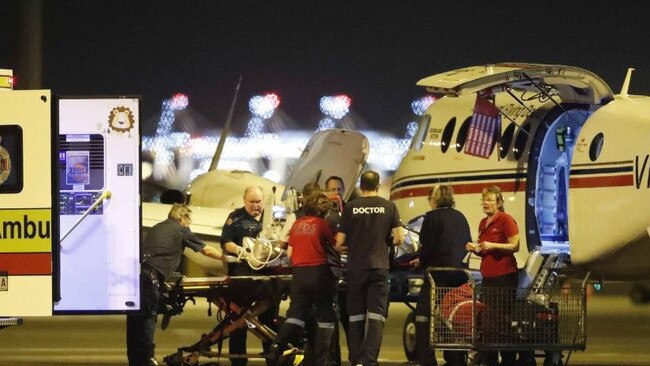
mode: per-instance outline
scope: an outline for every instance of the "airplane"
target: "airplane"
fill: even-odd
[[[599,281],[641,281],[650,277],[650,263],[645,256],[650,244],[650,152],[645,145],[650,134],[650,97],[627,94],[633,69],[628,69],[620,94],[614,94],[606,83],[592,72],[573,66],[508,62],[460,68],[420,79],[417,84],[439,98],[427,110],[409,149],[394,175],[390,193],[391,200],[396,203],[402,219],[416,225],[429,209],[426,198],[429,190],[434,184],[450,184],[455,192],[456,208],[464,213],[474,231],[484,215],[479,205],[482,188],[495,185],[503,191],[505,211],[514,217],[520,228],[521,250],[516,255],[519,267],[525,267],[531,253],[558,254],[562,265]],[[486,100],[497,108],[501,122],[492,134],[488,131],[478,157],[469,135],[473,113],[479,100]],[[469,259],[470,269],[479,269],[480,258],[472,254]],[[650,298],[637,293],[637,300]]]
[[[315,182],[323,186],[329,176],[338,176],[343,178],[344,182],[355,182],[365,164],[369,151],[369,141],[361,132],[340,129],[318,131],[307,143],[285,184],[280,184],[246,171],[213,169],[196,177],[185,190],[184,194],[193,213],[191,230],[209,245],[221,250],[219,242],[222,228],[230,212],[243,205],[243,193],[246,186],[257,185],[262,187],[265,193],[265,228],[272,224],[283,212],[289,213],[296,208],[295,197],[305,184]],[[227,265],[186,249],[184,254],[188,261],[184,274],[189,276],[222,275],[227,273]],[[166,218],[171,205],[147,202],[143,202],[143,227],[144,231]],[[341,199],[346,200],[354,192],[354,184],[349,183]]]
[[[483,215],[478,206],[482,187],[498,185],[504,193],[505,207],[521,226],[521,246],[526,249],[517,254],[519,263],[523,263],[531,250],[539,248],[543,251],[558,250],[569,254],[572,266],[591,270],[594,277],[610,280],[646,279],[650,274],[650,264],[643,255],[650,244],[649,229],[650,213],[645,210],[650,200],[650,153],[645,147],[645,138],[650,131],[650,97],[627,95],[632,69],[628,71],[621,93],[615,96],[604,81],[589,71],[571,66],[515,63],[468,67],[427,77],[416,83],[431,92],[445,95],[429,107],[408,152],[395,173],[390,196],[397,205],[403,218],[408,221],[428,210],[425,199],[428,190],[435,183],[450,183],[455,191],[456,205],[467,217],[472,227],[477,227]],[[501,130],[497,132],[487,160],[463,153],[477,93],[488,93],[494,98],[503,120]]]

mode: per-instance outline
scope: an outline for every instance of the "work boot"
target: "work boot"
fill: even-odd
[[[315,340],[314,359],[314,366],[330,366],[329,364],[332,335],[334,331],[334,328],[318,327],[316,333]]]
[[[416,340],[415,338],[416,346],[416,353],[418,357],[418,364],[424,366],[433,366],[437,365],[434,348],[430,345],[429,340],[429,322],[421,321],[417,321],[417,318],[415,323],[416,333]]]
[[[266,357],[267,361],[268,366],[277,366],[279,362],[280,357],[282,353],[282,350],[280,344],[276,343],[272,343],[270,347],[269,346],[269,351]]]

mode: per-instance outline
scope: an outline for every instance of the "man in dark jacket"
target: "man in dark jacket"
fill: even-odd
[[[387,312],[388,298],[389,246],[402,244],[404,239],[398,211],[394,203],[378,196],[379,174],[373,171],[366,171],[361,176],[360,181],[361,197],[347,203],[341,217],[336,241],[336,245],[339,251],[348,253],[347,272],[348,287],[347,308],[349,316],[348,348],[351,365],[377,366],[382,339],[382,334]]]
[[[241,257],[246,250],[243,246],[244,237],[256,238],[263,229],[262,218],[263,214],[264,192],[260,186],[248,186],[244,192],[244,206],[230,213],[223,227],[221,242],[224,252]],[[249,305],[254,301],[264,300],[268,302],[268,306],[258,317],[259,321],[273,330],[278,331],[274,320],[278,317],[280,297],[271,283],[261,284],[254,283],[252,284],[240,284],[237,294],[233,294],[233,301],[241,306]],[[247,355],[247,328],[241,328],[231,332],[229,340],[229,355]],[[274,273],[271,269],[265,268],[254,270],[245,262],[228,264],[228,276],[246,276],[273,275]],[[247,358],[230,358],[231,366],[247,366]],[[272,341],[265,341],[262,346],[267,354]]]
[[[157,224],[150,229],[142,247],[142,262],[140,279],[141,289],[141,297],[140,312],[127,314],[127,354],[130,366],[154,366],[159,364],[154,357],[155,351],[154,336],[161,288],[172,273],[177,270],[186,247],[218,260],[224,259],[221,252],[214,248],[206,245],[192,233],[189,227],[191,223],[191,211],[186,205],[174,204],[171,209],[166,220]]]

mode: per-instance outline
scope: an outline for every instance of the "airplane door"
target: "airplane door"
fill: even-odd
[[[342,199],[347,200],[356,186],[356,180],[364,166],[369,152],[369,143],[367,138],[360,132],[339,129],[319,131],[311,138],[293,170],[287,182],[283,199],[286,198],[286,189],[294,188],[299,191],[308,183],[317,183],[323,188],[328,177],[337,176],[343,179],[346,190]]]
[[[140,212],[140,154],[139,99],[130,97],[92,98],[84,99],[62,98],[58,100],[59,139],[58,166],[58,196],[60,211],[60,271],[61,300],[53,307],[56,313],[112,313],[139,309],[139,257],[141,216]]]
[[[542,251],[559,251],[568,253],[569,249],[568,198],[571,161],[575,144],[575,138],[591,113],[584,109],[575,109],[562,113],[550,123],[547,129],[542,122],[536,133],[536,140],[538,145],[532,148],[528,175],[535,183],[529,193],[529,197],[527,209],[527,217],[534,217],[533,221],[527,223],[528,243],[541,246]]]

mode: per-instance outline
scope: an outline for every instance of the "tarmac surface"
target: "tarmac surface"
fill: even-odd
[[[0,365],[27,366],[102,365],[127,365],[125,353],[125,315],[67,315],[47,318],[24,318],[24,325],[8,327],[0,330]],[[568,365],[601,366],[617,365],[638,366],[650,366],[650,305],[636,305],[628,298],[626,285],[606,285],[602,291],[589,297],[587,304],[587,349],[583,352],[575,352],[570,355]],[[178,347],[189,345],[198,341],[201,334],[214,328],[214,319],[207,316],[207,302],[203,299],[197,299],[197,305],[188,304],[183,314],[173,318],[166,331],[157,330],[156,338],[158,359],[175,352]],[[402,342],[403,321],[410,310],[405,304],[392,303],[384,334],[380,358],[381,365],[401,365],[406,363]],[[261,352],[260,342],[253,336],[249,336],[249,353]],[[250,361],[251,366],[264,364],[262,359]],[[342,353],[347,356],[346,342],[342,340]],[[221,358],[220,365],[229,365],[228,361]],[[442,354],[438,353],[439,364],[443,365]],[[283,312],[288,302],[283,302]],[[225,342],[223,350],[228,350]],[[543,363],[539,358],[538,365]]]

